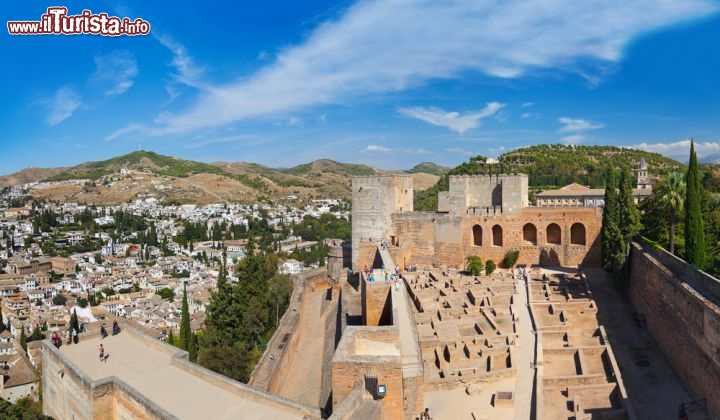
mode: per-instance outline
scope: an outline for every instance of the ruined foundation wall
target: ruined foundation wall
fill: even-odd
[[[720,399],[716,396],[720,385],[720,309],[718,305],[720,298],[715,292],[720,284],[715,279],[662,250],[652,250],[638,243],[632,243],[629,290],[631,301],[635,309],[645,317],[648,330],[683,381],[700,398],[706,398],[711,417],[720,416]],[[700,283],[710,287],[700,288]]]

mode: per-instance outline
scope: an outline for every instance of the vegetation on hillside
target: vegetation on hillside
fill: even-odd
[[[309,174],[314,172],[333,173],[338,173],[345,174],[352,176],[372,175],[376,173],[375,169],[363,164],[355,164],[341,163],[327,159],[321,159],[306,164],[302,164],[288,169],[281,169],[281,171],[288,174],[297,175]]]
[[[659,154],[632,149],[607,146],[538,145],[514,150],[500,156],[496,164],[487,164],[485,156],[476,156],[449,171],[440,179],[435,187],[415,193],[414,210],[425,211],[435,211],[437,207],[437,192],[448,190],[448,175],[463,175],[513,173],[523,173],[528,175],[528,184],[533,191],[561,187],[572,183],[576,183],[594,188],[603,188],[607,180],[608,170],[619,171],[622,167],[636,168],[641,158],[645,159],[653,176],[660,177],[673,170],[682,170],[683,164]]]
[[[448,172],[452,168],[441,166],[431,162],[423,162],[406,171],[409,173],[426,173],[434,175],[441,176]]]
[[[213,165],[166,156],[147,151],[137,151],[128,154],[102,161],[84,163],[46,179],[46,181],[58,181],[74,179],[88,179],[97,180],[103,176],[115,173],[124,168],[140,171],[147,171],[160,175],[176,177],[187,177],[194,174],[205,173],[221,175],[227,175],[223,169]]]

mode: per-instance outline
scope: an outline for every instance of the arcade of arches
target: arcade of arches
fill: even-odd
[[[573,223],[570,228],[570,245],[586,245],[586,227],[581,223]],[[545,230],[545,244],[562,245],[562,229],[557,223],[550,223]],[[522,233],[523,242],[527,245],[538,246],[538,231],[536,226],[532,223],[527,223],[523,226]],[[480,225],[476,224],[472,227],[472,246],[483,246],[483,230]],[[492,246],[503,246],[503,228],[499,225],[492,226]]]

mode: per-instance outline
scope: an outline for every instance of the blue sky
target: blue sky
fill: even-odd
[[[150,23],[152,32],[147,36],[50,35],[18,36],[4,31],[1,42],[0,173],[10,173],[29,166],[54,167],[110,158],[139,148],[198,161],[248,161],[284,168],[320,158],[368,164],[387,169],[407,169],[424,160],[454,167],[476,153],[493,157],[518,147],[544,143],[597,144],[636,147],[686,160],[691,136],[696,142],[700,158],[720,153],[720,51],[720,2],[709,0],[602,1],[552,0],[537,1],[511,0],[428,1],[424,0],[328,1],[130,1],[52,3],[7,1],[0,13],[4,21],[39,20],[50,6],[66,6],[71,16],[86,10],[120,17],[141,18]]]

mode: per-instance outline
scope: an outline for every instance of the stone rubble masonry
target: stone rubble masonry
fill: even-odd
[[[696,396],[707,400],[707,408],[711,418],[720,418],[720,399],[717,394],[720,386],[720,281],[695,268],[664,250],[656,250],[639,243],[633,243],[631,249],[630,279],[629,286],[630,298],[634,308],[644,317],[648,331],[667,357],[674,369]]]
[[[528,207],[527,194],[527,175],[515,175],[471,176],[451,176],[447,202],[438,204],[441,212],[412,212],[412,179],[401,175],[389,175],[353,178],[353,233],[352,237],[353,269],[360,270],[374,265],[378,245],[385,241],[395,261],[402,267],[406,264],[464,266],[467,256],[477,255],[484,261],[490,259],[499,264],[509,250],[520,250],[519,264],[539,264],[545,266],[573,266],[600,263],[600,243],[599,236],[602,220],[602,209],[594,207]],[[399,204],[398,195],[402,195],[403,204]]]

